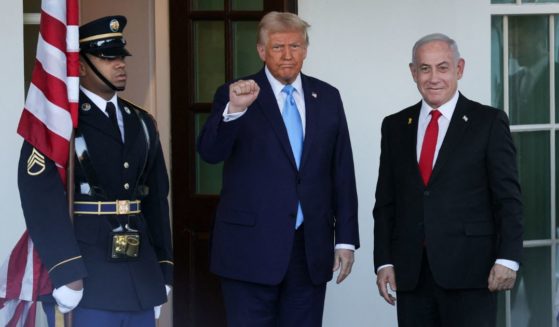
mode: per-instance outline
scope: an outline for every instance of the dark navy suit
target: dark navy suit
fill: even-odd
[[[28,230],[44,264],[49,271],[49,276],[55,288],[83,278],[84,284],[84,293],[78,308],[121,311],[135,311],[150,310],[166,301],[165,283],[171,285],[173,268],[168,204],[167,199],[169,185],[163,156],[155,123],[148,113],[121,99],[119,103],[123,115],[125,140],[123,144],[117,131],[101,110],[81,92],[79,119],[77,135],[83,135],[86,142],[89,161],[97,183],[104,192],[90,194],[84,185],[91,183],[79,160],[75,159],[75,201],[88,201],[141,200],[142,213],[118,218],[123,223],[128,223],[140,231],[141,239],[139,260],[117,263],[108,261],[109,234],[113,228],[109,215],[75,215],[73,226],[69,219],[66,195],[54,163],[46,157],[45,171],[35,176],[28,173],[27,162],[34,148],[25,141],[21,151],[18,178],[21,200]]]
[[[317,79],[301,74],[306,112],[306,128],[300,167],[298,171],[276,98],[263,68],[259,73],[242,79],[253,79],[260,87],[259,96],[242,117],[225,123],[222,114],[229,100],[229,84],[221,86],[216,93],[211,114],[199,137],[198,149],[202,158],[211,163],[224,162],[223,183],[213,231],[211,251],[211,271],[224,278],[263,285],[277,285],[285,278],[292,255],[295,233],[295,222],[298,201],[300,201],[304,217],[304,242],[302,246],[311,283],[318,285],[331,280],[335,243],[352,244],[359,248],[357,213],[357,201],[353,161],[349,135],[341,98],[337,89]]]

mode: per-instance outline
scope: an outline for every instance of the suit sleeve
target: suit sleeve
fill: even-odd
[[[337,96],[338,102],[339,126],[339,130],[336,141],[335,156],[334,182],[335,212],[336,221],[335,228],[336,244],[353,244],[356,249],[360,247],[358,221],[358,205],[354,167],[352,151],[348,127],[340,95],[338,92]]]
[[[381,265],[392,264],[391,255],[390,242],[394,223],[395,209],[395,200],[393,174],[393,164],[391,161],[389,141],[389,130],[387,119],[382,122],[381,135],[381,151],[379,169],[375,197],[376,199],[373,211],[374,223],[374,258],[375,272]]]
[[[55,164],[35,149],[28,142],[24,142],[21,150],[18,168],[18,184],[23,212],[28,230],[35,247],[43,264],[48,271],[52,284],[56,288],[87,276],[85,265],[81,256],[70,218],[65,189]]]
[[[209,163],[215,164],[223,161],[229,157],[232,152],[235,140],[235,136],[238,130],[242,117],[238,119],[228,122],[223,122],[223,112],[229,100],[229,84],[225,84],[218,89],[215,94],[211,113],[200,134],[198,140],[198,151],[202,159]]]
[[[147,173],[146,184],[149,189],[149,193],[142,201],[142,208],[143,216],[147,223],[151,241],[161,268],[165,281],[166,285],[172,285],[173,281],[173,271],[174,266],[169,214],[168,196],[169,192],[169,181],[164,158],[159,138],[155,124],[151,126],[154,133],[154,146],[155,146],[153,163]]]
[[[520,263],[523,242],[523,233],[521,192],[519,183],[516,156],[516,151],[509,128],[509,122],[506,114],[499,109],[491,129],[487,157],[487,165],[489,180],[489,186],[491,190],[494,216],[499,232],[499,241],[497,251],[497,258],[512,260]]]

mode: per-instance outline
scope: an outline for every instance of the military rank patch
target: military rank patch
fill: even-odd
[[[27,173],[32,176],[36,176],[41,174],[45,169],[45,157],[34,148],[33,149],[33,150],[27,161]]]

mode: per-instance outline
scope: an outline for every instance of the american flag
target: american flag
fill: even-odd
[[[40,33],[38,39],[36,59],[26,101],[17,131],[24,139],[56,163],[62,181],[66,186],[66,169],[68,162],[70,142],[73,128],[77,126],[77,119],[79,88],[79,19],[78,0],[42,0],[41,7]],[[9,327],[22,326],[29,327],[34,326],[37,296],[50,293],[52,288],[45,268],[41,262],[26,231],[0,269],[0,325]]]

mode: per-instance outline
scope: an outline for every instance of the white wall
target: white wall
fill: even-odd
[[[2,71],[0,75],[0,108],[1,112],[0,129],[0,217],[0,265],[7,256],[21,235],[24,229],[24,222],[20,204],[17,182],[17,166],[22,139],[16,132],[18,121],[24,105],[23,56],[23,30],[22,1],[0,1],[0,40],[2,40],[2,50],[0,57],[2,64]]]
[[[420,97],[408,68],[411,56],[411,48],[416,40],[429,33],[442,32],[455,39],[466,62],[465,74],[458,88],[468,97],[486,103],[490,102],[490,27],[489,0],[450,1],[446,0],[398,0],[394,1],[346,0],[299,0],[299,15],[310,23],[310,47],[303,71],[307,74],[320,78],[338,87],[344,101],[353,146],[358,188],[361,247],[356,254],[356,261],[352,275],[342,285],[328,284],[324,321],[324,327],[351,326],[397,326],[395,309],[386,303],[378,294],[375,283],[376,277],[373,271],[373,225],[372,212],[380,151],[380,127],[383,117],[400,110],[419,101]]]

